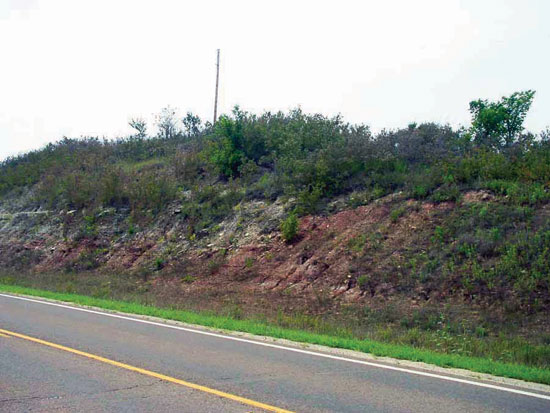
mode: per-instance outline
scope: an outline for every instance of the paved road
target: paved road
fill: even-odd
[[[383,412],[396,411],[442,412],[506,412],[550,412],[550,400],[457,382],[322,357],[213,336],[7,297],[0,295],[0,329],[29,336],[186,381],[291,411]],[[135,372],[14,336],[0,336],[0,411],[188,411],[193,412],[262,411],[256,407]]]

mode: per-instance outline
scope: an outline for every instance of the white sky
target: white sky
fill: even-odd
[[[32,149],[65,136],[124,136],[132,133],[126,122],[132,116],[142,116],[149,120],[166,104],[179,108],[181,115],[190,110],[211,121],[213,107],[216,49],[221,48],[220,99],[219,113],[229,112],[235,103],[248,111],[285,110],[299,105],[306,111],[332,115],[341,113],[347,121],[367,123],[375,130],[404,126],[412,121],[433,121],[469,125],[468,101],[480,98],[495,99],[518,90],[535,89],[537,93],[525,126],[536,133],[550,123],[550,1],[539,0],[329,1],[256,1],[69,0],[0,0],[0,158]]]

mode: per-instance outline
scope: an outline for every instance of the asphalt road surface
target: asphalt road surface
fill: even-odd
[[[0,412],[47,411],[113,411],[256,412],[268,410],[276,411],[317,412],[331,411],[342,412],[443,412],[550,412],[550,393],[482,382],[451,376],[451,380],[435,375],[422,375],[422,370],[396,369],[390,364],[377,363],[371,364],[291,347],[283,348],[260,341],[237,339],[199,329],[194,330],[97,312],[80,310],[1,294],[0,299]]]

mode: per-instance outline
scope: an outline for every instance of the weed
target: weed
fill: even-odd
[[[163,269],[165,264],[165,260],[160,257],[157,257],[154,262],[154,269],[157,271],[159,271]]]
[[[207,264],[208,272],[211,275],[217,272],[223,264],[224,260],[223,259],[223,255],[219,255],[209,260]]]
[[[445,239],[446,232],[444,228],[440,226],[436,226],[436,227],[434,230],[434,234],[431,239],[432,243],[438,242],[439,243],[443,243]]]
[[[196,277],[191,275],[186,275],[182,277],[181,277],[180,281],[185,284],[189,284],[194,282],[196,279]]]
[[[83,232],[85,236],[92,237],[96,236],[97,234],[97,228],[96,219],[95,215],[86,215],[83,217],[84,223]]]
[[[362,234],[358,236],[350,238],[348,242],[348,248],[353,251],[357,253],[360,253],[364,248],[366,244],[367,236],[366,234]]]
[[[480,338],[483,338],[487,336],[487,331],[484,327],[480,326],[477,326],[475,330],[475,335]]]
[[[390,214],[390,218],[393,223],[396,223],[402,215],[403,216],[407,211],[407,207],[405,206],[401,206],[397,208],[392,210]]]
[[[358,285],[361,290],[364,291],[368,288],[369,279],[368,275],[361,275],[357,280]]]
[[[255,261],[256,260],[252,257],[246,257],[245,262],[245,267],[249,269],[254,265]]]

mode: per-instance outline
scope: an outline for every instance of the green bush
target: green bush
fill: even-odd
[[[302,190],[298,195],[297,199],[296,208],[296,212],[301,215],[309,214],[313,214],[317,212],[319,208],[320,201],[323,193],[320,187],[316,186],[316,187]]]
[[[155,214],[159,213],[168,203],[176,199],[177,189],[175,182],[171,177],[166,175],[158,173],[154,172],[146,172],[138,175],[134,175],[129,188],[129,193],[130,203],[132,210],[139,214],[149,211]]]
[[[435,191],[431,197],[435,202],[456,201],[460,198],[461,192],[458,186],[453,184],[449,185],[448,184],[444,184]]]
[[[407,208],[405,206],[401,206],[397,208],[392,210],[390,213],[390,218],[393,223],[396,223],[399,219],[402,216],[407,212]]]
[[[418,185],[414,186],[412,193],[413,198],[417,199],[421,199],[425,198],[428,194],[428,188],[424,185]]]
[[[161,257],[157,257],[154,262],[154,268],[156,271],[160,271],[163,267],[164,268],[165,263],[163,259]]]
[[[297,236],[298,232],[299,222],[297,216],[292,212],[286,219],[282,221],[281,226],[280,225],[283,238],[286,242],[292,242]]]

